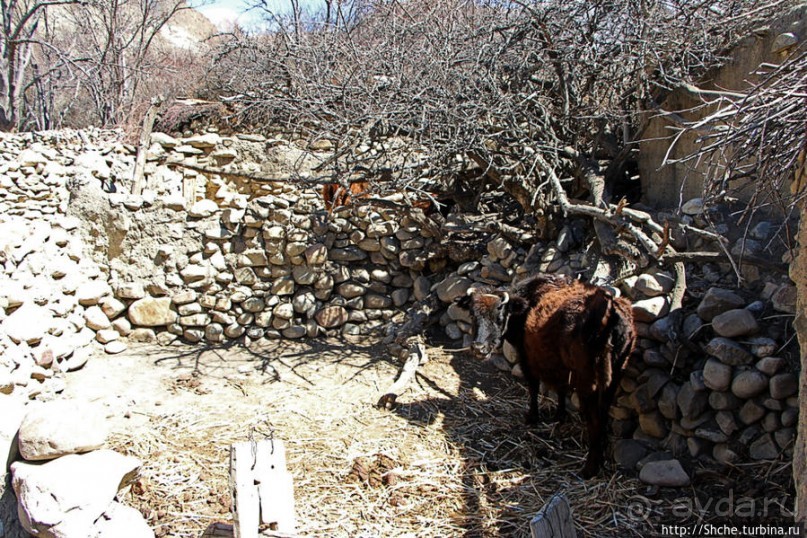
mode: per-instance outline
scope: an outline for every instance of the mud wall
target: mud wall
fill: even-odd
[[[791,265],[790,274],[798,289],[798,295],[796,316],[794,324],[796,328],[801,351],[801,373],[799,386],[801,395],[807,394],[807,353],[803,350],[807,350],[807,318],[805,314],[807,310],[807,249],[801,248],[795,263]],[[807,525],[807,441],[807,423],[804,419],[807,415],[807,400],[802,396],[800,400],[800,419],[798,424],[797,441],[793,461],[793,473],[796,484],[797,502],[797,520]],[[799,245],[807,245],[807,219],[802,211],[801,225],[799,232]]]
[[[659,115],[654,111],[642,136],[638,161],[642,185],[643,200],[656,207],[676,207],[688,200],[702,195],[704,179],[708,171],[708,163],[691,161],[661,166],[669,150],[668,159],[674,161],[696,152],[701,146],[697,139],[702,134],[690,131],[677,139],[675,146],[670,150],[670,144],[681,126],[668,117]],[[745,90],[759,78],[753,74],[763,62],[780,63],[788,46],[807,40],[807,4],[803,4],[785,13],[770,26],[759,29],[745,39],[732,51],[730,61],[723,67],[708,75],[700,85],[703,90]],[[686,110],[703,104],[701,99],[683,89],[677,89],[670,94],[661,105],[662,110],[672,112]],[[712,107],[702,107],[696,112],[679,114],[687,122],[701,120],[716,110]]]

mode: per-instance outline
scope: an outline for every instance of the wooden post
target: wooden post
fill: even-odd
[[[257,538],[260,515],[260,504],[257,489],[255,485],[253,469],[255,461],[252,448],[253,444],[248,442],[231,445],[230,460],[230,485],[232,498],[233,534],[234,538]]]
[[[532,538],[577,538],[570,507],[566,498],[560,494],[556,494],[550,500],[539,512],[530,523],[531,534]]]
[[[296,532],[296,519],[294,509],[294,502],[293,479],[286,467],[285,447],[281,440],[258,442],[258,452],[255,469],[256,480],[260,502],[261,523],[282,534],[292,534]]]
[[[294,507],[293,480],[286,468],[285,449],[283,442],[278,440],[264,440],[255,442],[251,441],[233,444],[230,453],[230,485],[232,497],[233,533],[234,538],[258,538],[261,525],[284,536],[293,535],[296,531],[296,522]]]
[[[132,194],[140,196],[143,191],[143,183],[147,152],[149,148],[150,137],[156,117],[158,111],[163,101],[163,97],[160,96],[152,98],[150,106],[144,118],[140,136],[133,178],[132,189]]]

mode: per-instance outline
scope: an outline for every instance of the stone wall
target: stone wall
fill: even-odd
[[[412,301],[416,291],[424,293],[419,271],[425,267],[425,251],[434,240],[417,223],[390,210],[365,207],[341,207],[329,216],[323,212],[316,192],[256,197],[243,207],[220,208],[211,200],[201,200],[185,211],[179,206],[167,206],[157,199],[151,207],[136,209],[144,214],[173,212],[186,223],[185,233],[178,241],[185,247],[180,249],[169,241],[154,245],[155,255],[143,261],[152,271],[148,278],[129,281],[114,273],[110,279],[112,294],[124,309],[115,316],[125,316],[132,328],[128,336],[140,341],[157,339],[163,345],[181,337],[190,342],[216,342],[244,336],[250,339],[315,337],[321,334],[368,335],[378,331]]]
[[[165,345],[175,341],[219,343],[227,339],[291,338],[381,334],[392,322],[401,321],[407,306],[426,295],[434,282],[423,275],[431,270],[437,239],[421,213],[405,216],[405,211],[365,206],[339,207],[328,215],[317,191],[299,191],[284,182],[258,185],[242,193],[238,184],[211,173],[188,187],[187,178],[199,179],[197,171],[174,167],[178,163],[200,167],[215,164],[217,156],[227,150],[229,163],[250,171],[283,162],[272,149],[279,144],[257,137],[229,138],[210,133],[181,140],[156,133],[150,153],[149,183],[155,187],[136,197],[124,193],[133,166],[133,149],[114,140],[114,133],[75,133],[46,135],[3,138],[0,246],[4,271],[0,288],[0,346],[4,362],[0,374],[0,385],[6,393],[24,389],[30,398],[61,391],[61,373],[84,365],[91,341],[111,354],[124,350],[129,342],[158,342]],[[267,151],[268,164],[254,161],[260,147]],[[292,147],[285,159],[299,161]],[[205,199],[215,181],[219,186]]]
[[[94,349],[116,354],[133,342],[215,344],[234,339],[244,344],[261,339],[387,335],[394,332],[413,303],[435,293],[441,302],[440,323],[448,338],[467,346],[472,328],[468,314],[451,303],[475,282],[503,286],[536,270],[573,275],[589,274],[598,261],[584,222],[570,221],[553,241],[526,241],[478,232],[484,252],[466,263],[451,262],[440,242],[452,241],[449,228],[469,230],[463,214],[452,214],[441,228],[418,212],[366,205],[343,206],[328,215],[318,194],[281,182],[245,188],[220,174],[201,174],[172,164],[212,165],[226,149],[230,165],[261,170],[260,153],[279,146],[253,137],[231,138],[211,134],[179,140],[156,133],[150,153],[149,188],[141,197],[126,194],[134,150],[108,138],[109,133],[73,133],[38,137],[8,136],[0,139],[0,262],[0,393],[47,400],[62,389],[64,373],[83,366]],[[678,458],[721,464],[792,457],[798,413],[796,363],[785,354],[790,320],[795,311],[795,288],[786,276],[743,266],[750,288],[732,291],[733,274],[727,265],[690,266],[683,339],[674,335],[669,311],[672,274],[655,267],[620,282],[617,289],[633,299],[641,340],[612,413],[616,435],[615,458],[622,468],[635,470],[651,460]],[[758,222],[740,245],[763,259],[782,255],[766,248],[775,225]],[[688,222],[705,225],[702,205],[693,200],[686,205]],[[515,358],[510,352],[492,359],[497,367],[520,374]],[[701,247],[703,238],[674,238]]]

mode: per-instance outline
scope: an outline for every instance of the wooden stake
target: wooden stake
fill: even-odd
[[[140,196],[144,189],[143,183],[147,152],[149,148],[150,137],[158,111],[163,102],[163,98],[159,96],[151,99],[151,104],[144,118],[140,136],[136,160],[134,171],[132,189],[132,194]]]
[[[531,534],[532,538],[577,538],[570,507],[564,495],[556,494],[550,500],[539,512],[530,523]]]

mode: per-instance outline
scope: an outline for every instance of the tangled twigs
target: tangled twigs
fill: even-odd
[[[745,90],[738,92],[703,90],[688,84],[685,88],[700,101],[696,107],[712,111],[708,116],[695,121],[679,121],[678,131],[665,158],[665,163],[696,161],[705,163],[712,176],[707,183],[706,194],[716,198],[724,196],[740,185],[753,187],[753,203],[749,205],[749,212],[764,207],[771,207],[786,214],[795,209],[806,193],[796,189],[787,194],[787,186],[794,178],[794,172],[798,167],[799,153],[804,150],[807,130],[807,109],[804,105],[804,81],[807,74],[807,48],[802,44],[787,52],[783,51],[784,58],[778,64],[763,64],[750,77],[752,84]],[[672,156],[677,142],[687,133],[698,133],[699,148],[677,159]]]

